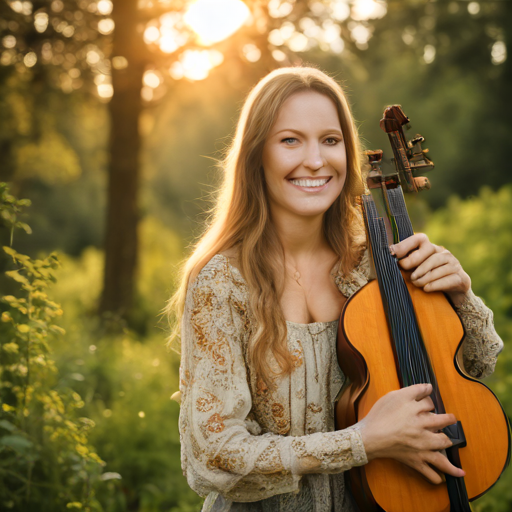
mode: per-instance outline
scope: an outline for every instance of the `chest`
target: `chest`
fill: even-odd
[[[288,278],[286,281],[283,294],[281,298],[281,306],[285,319],[289,321],[303,324],[307,324],[317,322],[329,322],[338,319],[346,300],[337,287],[331,274],[327,272],[317,273],[319,274],[312,273],[302,276],[298,279]]]

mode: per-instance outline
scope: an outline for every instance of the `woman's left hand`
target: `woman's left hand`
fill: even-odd
[[[391,252],[399,259],[400,266],[405,270],[412,271],[411,280],[413,284],[427,292],[440,291],[447,293],[455,305],[460,305],[471,287],[471,280],[469,276],[463,269],[458,260],[444,247],[435,245],[430,242],[426,234],[418,233],[390,247]]]

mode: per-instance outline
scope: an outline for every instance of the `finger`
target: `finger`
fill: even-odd
[[[419,401],[430,395],[432,392],[432,384],[415,384],[399,390],[403,395],[413,400]]]
[[[465,471],[451,464],[445,455],[439,452],[426,452],[424,456],[425,460],[430,464],[443,473],[451,475],[455,477],[462,477],[466,475]]]
[[[399,259],[404,257],[410,252],[419,247],[426,242],[429,242],[427,235],[423,233],[418,233],[396,244],[390,246],[391,253],[395,255]]]
[[[441,484],[444,478],[427,463],[422,461],[413,468],[419,472],[430,482],[434,484]]]
[[[427,415],[423,418],[425,422],[423,427],[437,431],[442,429],[447,426],[455,424],[457,421],[455,415],[449,413],[445,414],[435,414]]]
[[[422,244],[415,250],[414,250],[408,255],[399,261],[400,266],[406,270],[414,269],[423,263],[423,262],[436,253],[436,246],[428,242]]]
[[[448,438],[445,434],[441,432],[437,433],[432,432],[427,429],[421,437],[421,440],[417,441],[416,448],[420,450],[425,450],[437,452],[438,451],[445,450],[453,446],[452,440]]]
[[[429,272],[435,269],[435,268],[443,266],[447,264],[451,264],[455,267],[458,262],[448,251],[440,253],[441,252],[435,252],[418,266],[411,275],[411,279],[415,280],[419,279]]]
[[[430,282],[422,288],[425,292],[443,291],[463,291],[463,281],[462,277],[458,274],[452,274]]]
[[[421,288],[432,282],[447,276],[454,275],[458,274],[458,266],[448,263],[441,266],[436,267],[418,279],[411,279],[412,283],[416,286]]]
[[[433,402],[430,396],[428,396],[418,401],[418,410],[420,413],[424,413],[428,412],[433,411],[435,407]]]

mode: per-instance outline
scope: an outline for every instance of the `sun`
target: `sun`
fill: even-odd
[[[199,36],[199,43],[205,46],[208,46],[223,40],[230,36],[242,26],[250,16],[250,12],[247,6],[240,0],[197,0],[189,6],[184,16],[185,23]]]

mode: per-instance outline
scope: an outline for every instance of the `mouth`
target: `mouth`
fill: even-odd
[[[331,180],[332,176],[322,178],[302,178],[288,179],[289,182],[294,186],[302,190],[309,192],[316,192],[324,189]]]

